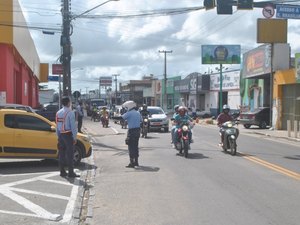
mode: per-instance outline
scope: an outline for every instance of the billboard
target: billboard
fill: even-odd
[[[100,80],[99,83],[100,81],[100,86],[109,87],[107,86],[112,86],[112,77],[110,76],[102,76],[101,78],[100,76]]]
[[[63,74],[63,68],[62,64],[52,64],[52,74],[59,75]]]
[[[269,45],[263,45],[259,47],[247,52],[243,54],[243,77],[245,78],[254,77],[260,75],[266,74],[271,72],[271,46]]]
[[[231,71],[222,74],[222,90],[228,90],[239,89],[240,87],[240,71]],[[210,90],[215,91],[219,91],[220,89],[220,74],[211,74],[210,77]]]
[[[241,49],[240,45],[202,45],[202,64],[240,64],[241,60],[240,53],[241,55]]]
[[[260,18],[258,19],[257,20],[257,43],[287,43],[287,20],[285,19],[264,19]]]

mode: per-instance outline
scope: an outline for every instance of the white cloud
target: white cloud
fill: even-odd
[[[93,86],[97,77],[118,73],[122,81],[140,77],[144,75],[153,74],[157,77],[162,78],[164,63],[163,54],[158,53],[158,50],[172,50],[172,53],[167,55],[167,61],[168,75],[181,75],[185,76],[192,72],[206,72],[210,67],[201,64],[201,46],[205,44],[240,44],[243,52],[248,51],[257,46],[256,39],[256,18],[262,18],[262,9],[235,11],[233,15],[225,16],[217,15],[216,9],[206,11],[202,10],[182,15],[155,17],[145,17],[125,19],[89,19],[79,18],[72,22],[75,31],[71,37],[73,47],[72,68],[84,67],[85,71],[76,71],[73,84],[78,86]],[[112,1],[90,12],[89,15],[106,15],[116,13],[123,14],[136,14],[148,10],[190,7],[202,5],[203,1],[187,0],[153,0],[149,1],[133,0],[122,0],[118,1]],[[42,2],[38,0],[20,0],[23,4],[23,9],[27,11],[25,15],[30,24],[48,27],[58,27],[63,22],[60,10],[61,0]],[[32,31],[32,35],[42,62],[53,63],[61,53],[60,44],[60,34],[49,36],[42,35],[40,31]],[[289,33],[288,38],[292,52],[300,52],[299,36],[300,28],[298,20],[289,20]],[[100,0],[72,0],[71,11],[77,15],[100,4]],[[85,83],[79,79],[92,81]]]

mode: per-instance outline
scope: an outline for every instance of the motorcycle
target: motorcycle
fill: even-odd
[[[175,145],[177,150],[179,151],[179,154],[183,154],[181,153],[183,152],[185,158],[189,157],[188,156],[188,152],[190,148],[189,132],[191,132],[192,125],[189,123],[183,123],[177,131],[177,137],[178,137],[176,145]]]
[[[100,110],[98,110],[94,112],[92,116],[93,117],[93,121],[95,122],[99,122],[101,117],[100,112]]]
[[[239,134],[239,129],[235,127],[236,123],[231,121],[226,121],[228,122],[223,123],[221,127],[220,134],[221,137],[223,132],[224,137],[223,139],[222,148],[226,153],[229,148],[230,150],[231,155],[236,155],[237,147],[236,141]]]
[[[108,128],[109,120],[109,118],[107,114],[103,116],[102,117],[102,126]]]
[[[148,129],[149,125],[149,121],[148,116],[146,117],[147,116],[143,117],[142,125],[141,134],[142,132],[142,137],[147,138]]]

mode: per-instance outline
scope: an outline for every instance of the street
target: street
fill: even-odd
[[[249,224],[299,224],[300,217],[298,211],[300,206],[299,187],[300,174],[299,163],[299,144],[275,140],[270,138],[241,134],[238,140],[238,156],[232,156],[223,152],[217,144],[219,140],[218,131],[216,127],[208,125],[194,127],[194,142],[188,159],[176,155],[176,151],[170,147],[170,133],[151,132],[148,139],[140,139],[140,168],[134,169],[124,168],[128,163],[127,147],[124,142],[126,130],[122,130],[119,125],[111,124],[117,133],[115,135],[109,130],[105,136],[95,137],[95,163],[98,167],[95,179],[95,196],[93,200],[93,224],[206,224],[241,224],[245,225]],[[101,128],[101,132],[106,132]]]
[[[80,179],[69,180],[59,177],[56,161],[40,160],[13,160],[9,162],[5,160],[0,160],[1,174],[0,189],[1,193],[0,212],[1,224],[48,224],[107,224],[111,225],[128,224],[159,225],[202,224],[213,225],[217,224],[228,225],[241,224],[246,225],[255,224],[294,225],[299,224],[300,216],[298,212],[300,205],[299,187],[300,173],[299,161],[300,157],[298,143],[262,135],[255,135],[249,130],[239,127],[241,131],[237,141],[238,147],[238,153],[235,157],[223,152],[218,145],[219,140],[218,127],[211,125],[196,125],[193,130],[193,142],[188,159],[176,155],[177,151],[172,148],[170,142],[170,133],[158,132],[150,132],[147,139],[140,138],[140,166],[134,169],[124,167],[129,163],[127,147],[124,140],[127,131],[111,121],[109,128],[103,128],[99,122],[93,122],[86,118],[83,125],[85,130],[92,138],[94,151],[92,156],[82,162],[77,171],[82,173]]]

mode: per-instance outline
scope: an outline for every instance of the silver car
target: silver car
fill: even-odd
[[[150,113],[149,121],[150,123],[149,129],[152,130],[159,130],[163,129],[165,133],[169,131],[169,120],[167,116],[161,107],[148,106],[147,109]]]

